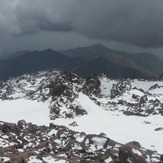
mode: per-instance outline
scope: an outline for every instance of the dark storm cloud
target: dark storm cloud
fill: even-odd
[[[79,12],[78,17],[73,23],[76,30],[87,36],[94,38],[99,38],[107,40],[111,40],[124,42],[136,45],[142,47],[159,47],[163,46],[163,17],[162,19],[163,11],[163,1],[159,0],[154,1],[152,0],[93,0],[83,0],[78,7]]]
[[[87,37],[95,39],[111,40],[116,41],[132,44],[141,47],[163,47],[163,1],[161,0],[33,0],[0,0],[0,35],[18,36],[20,35],[36,33],[44,31],[56,31],[65,32],[72,31],[77,32]]]
[[[18,1],[18,2],[15,9],[16,19],[17,17],[17,22],[20,28],[22,34],[27,33],[33,33],[38,32],[42,30],[53,31],[69,31],[71,30],[71,26],[70,19],[65,19],[65,12],[68,7],[69,3],[68,3],[64,0],[39,0],[31,1],[33,0],[28,0],[26,1]],[[64,5],[68,4],[67,5],[67,6]]]

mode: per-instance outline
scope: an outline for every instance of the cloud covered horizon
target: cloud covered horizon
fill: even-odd
[[[162,17],[163,13],[163,0],[99,0],[40,0],[0,0],[0,34],[2,38],[15,38],[27,35],[30,35],[46,31],[66,33],[67,32],[75,32],[88,38],[93,39],[99,39],[109,41],[115,41],[129,44],[144,48],[158,48],[163,47],[163,21]]]

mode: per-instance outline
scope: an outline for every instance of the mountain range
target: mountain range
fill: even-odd
[[[131,53],[120,51],[116,51],[99,44],[86,47],[81,47],[67,50],[59,52],[51,49],[47,49],[42,51],[23,51],[15,54],[9,57],[4,59],[4,58],[0,60],[0,80],[6,80],[11,77],[15,77],[27,73],[31,73],[42,70],[51,69],[68,70],[76,73],[82,77],[86,77],[93,73],[99,74],[103,73],[111,78],[126,78],[130,77],[135,78],[156,78],[162,73],[163,67],[163,60],[152,54],[146,53]]]

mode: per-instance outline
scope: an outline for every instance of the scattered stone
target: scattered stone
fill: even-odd
[[[163,130],[163,127],[158,127],[160,128],[156,128],[155,131],[159,131]]]
[[[78,126],[77,122],[73,121],[75,122],[70,123],[69,126],[74,126],[72,127]]]
[[[147,162],[147,158],[156,159],[154,160],[162,161],[162,156],[161,156],[155,152],[142,148],[138,142],[131,142],[127,144],[123,145],[109,138],[103,133],[99,134],[100,135],[92,134],[87,135],[84,133],[76,132],[71,130],[64,126],[59,126],[52,123],[48,126],[38,126],[34,124],[25,122],[23,119],[16,124],[0,122],[0,131],[2,131],[4,126],[7,126],[7,132],[1,132],[1,141],[3,144],[0,148],[0,157],[6,157],[10,160],[6,162],[0,161],[6,163],[26,163],[33,159],[37,160],[40,162],[47,163],[44,158],[50,157],[55,161],[65,160],[69,162],[76,163],[105,163],[106,160],[110,158],[114,163],[123,162],[127,163],[128,161],[136,163],[142,162]],[[19,130],[15,130],[10,126],[14,126],[14,128],[22,128]],[[75,125],[75,122],[71,123]]]

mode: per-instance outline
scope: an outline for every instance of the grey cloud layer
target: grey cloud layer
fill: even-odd
[[[45,30],[50,31],[58,31],[62,32],[73,31],[77,32],[86,36],[92,38],[107,40],[111,40],[123,42],[133,44],[142,47],[163,47],[163,1],[161,0],[33,0],[0,0],[0,34],[3,35],[16,36],[40,32]]]

